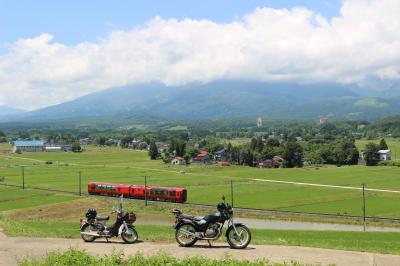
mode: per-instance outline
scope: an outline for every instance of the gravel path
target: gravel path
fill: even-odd
[[[330,264],[341,265],[350,265],[355,266],[360,265],[389,265],[393,266],[400,265],[400,256],[346,251],[332,250],[316,248],[283,246],[263,245],[253,245],[244,250],[233,250],[223,243],[216,244],[213,248],[209,248],[208,245],[201,243],[192,248],[184,248],[180,247],[176,244],[147,242],[139,242],[135,244],[128,245],[123,243],[116,239],[109,243],[99,239],[93,243],[85,243],[79,239],[40,238],[18,237],[8,237],[0,231],[0,265],[9,266],[16,265],[19,259],[29,257],[40,257],[45,256],[47,252],[59,250],[63,251],[71,247],[87,250],[90,254],[100,255],[109,254],[116,250],[122,250],[126,256],[141,252],[147,255],[151,255],[163,252],[170,254],[177,257],[198,256],[206,256],[212,258],[222,258],[227,255],[239,259],[260,259],[265,258],[272,262],[284,262],[297,261],[303,264],[326,265]]]

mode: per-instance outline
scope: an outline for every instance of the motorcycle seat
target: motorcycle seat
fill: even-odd
[[[182,214],[182,218],[195,221],[200,221],[205,217],[199,216],[194,216],[190,215]]]
[[[110,217],[108,216],[96,216],[96,220],[101,221],[109,220]]]

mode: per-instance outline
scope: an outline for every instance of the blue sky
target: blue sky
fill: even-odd
[[[341,0],[306,1],[284,0],[200,0],[196,1],[180,0],[137,1],[105,0],[71,0],[65,1],[43,0],[0,0],[0,44],[4,45],[15,41],[21,38],[31,38],[42,33],[49,33],[53,35],[55,41],[70,45],[86,41],[94,41],[105,36],[112,30],[129,30],[148,21],[156,15],[166,19],[171,18],[181,19],[186,18],[211,20],[217,22],[227,23],[252,11],[257,7],[290,8],[297,6],[304,6],[329,18],[339,15]]]

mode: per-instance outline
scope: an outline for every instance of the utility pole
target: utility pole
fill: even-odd
[[[144,179],[145,184],[144,189],[145,187],[144,192],[145,202],[145,206],[147,206],[147,176],[145,176]]]
[[[25,189],[25,175],[24,166],[22,166],[22,189]]]
[[[231,187],[231,205],[233,209],[234,198],[233,191],[233,182],[232,179],[230,183]]]
[[[366,206],[365,191],[365,184],[363,184],[363,190],[362,188],[363,198],[363,229],[365,233],[366,230]]]
[[[79,196],[81,196],[81,186],[82,182],[81,184],[82,173],[83,172],[79,171]]]

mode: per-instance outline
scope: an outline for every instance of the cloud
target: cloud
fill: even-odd
[[[192,82],[205,82],[221,79],[239,79],[268,81],[357,83],[372,78],[387,80],[398,80],[400,76],[400,0],[349,0],[343,2],[340,15],[329,20],[309,9],[298,7],[287,9],[257,8],[252,12],[230,23],[217,23],[212,21],[187,19],[179,20],[156,17],[147,23],[129,31],[113,31],[107,36],[97,42],[86,42],[71,46],[55,42],[51,34],[45,33],[30,39],[21,39],[12,44],[8,52],[0,56],[0,103],[25,108],[37,108],[70,100],[82,95],[111,87],[144,82],[157,81],[170,85],[186,84]]]

